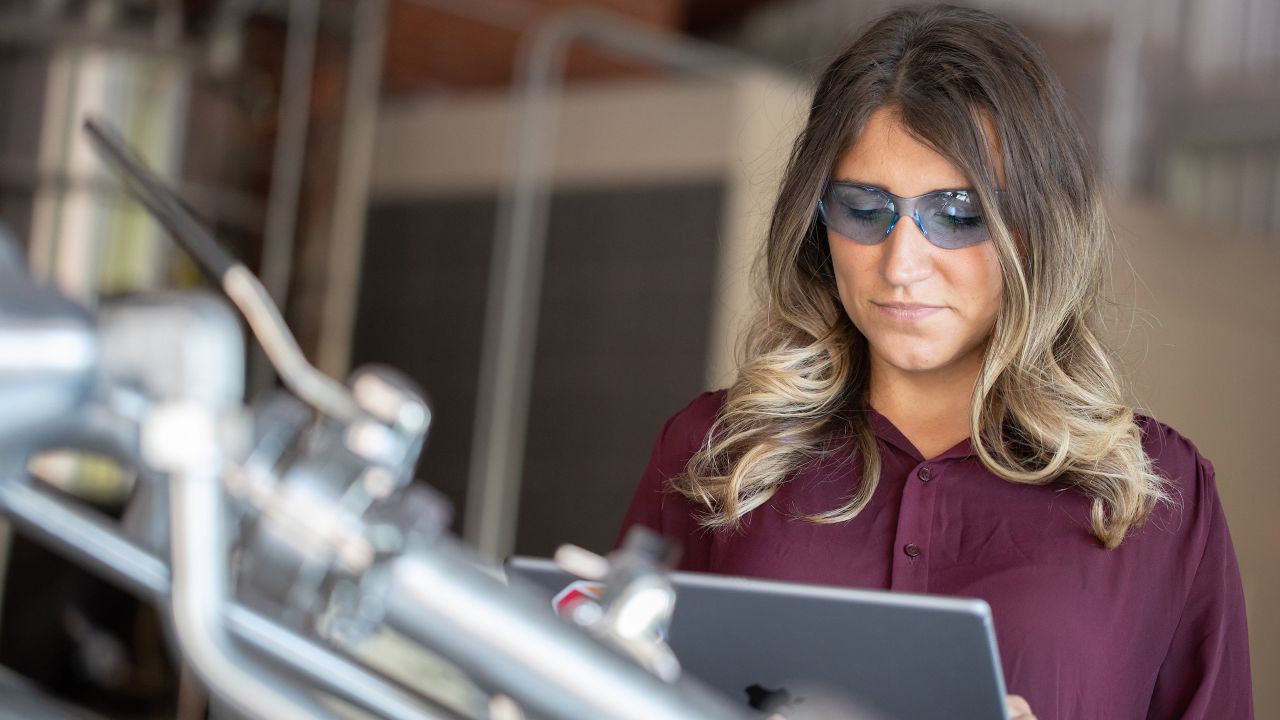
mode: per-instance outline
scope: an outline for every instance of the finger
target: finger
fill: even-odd
[[[1011,720],[1036,720],[1031,710],[1028,702],[1023,697],[1015,695],[1007,695],[1006,700],[1007,710]]]

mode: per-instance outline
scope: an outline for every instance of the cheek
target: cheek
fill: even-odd
[[[963,258],[957,258],[953,285],[965,299],[970,313],[970,319],[989,328],[993,326],[1003,298],[1003,279],[997,254],[993,244],[988,242],[968,250]]]
[[[876,253],[881,246],[865,246],[856,244],[842,238],[832,238],[828,232],[828,246],[839,296],[847,309],[857,293],[872,287],[876,281],[877,267]]]

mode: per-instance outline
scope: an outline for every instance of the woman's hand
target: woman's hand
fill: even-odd
[[[1023,697],[1016,695],[1006,695],[1006,705],[1008,714],[1011,720],[1037,720],[1027,701]]]

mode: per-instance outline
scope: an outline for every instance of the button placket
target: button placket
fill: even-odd
[[[909,471],[899,510],[891,583],[891,589],[905,591],[924,592],[928,589],[929,551],[933,521],[934,498],[936,491],[937,470],[927,464],[922,463]]]

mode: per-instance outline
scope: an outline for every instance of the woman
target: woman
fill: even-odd
[[[985,598],[993,609],[1002,662],[1015,716],[1053,718],[1249,718],[1252,714],[1245,615],[1239,574],[1210,464],[1182,435],[1126,406],[1113,357],[1098,337],[1098,304],[1110,235],[1090,160],[1061,88],[1031,43],[1010,25],[984,12],[951,7],[897,10],[876,22],[824,72],[786,171],[762,258],[763,304],[732,387],[696,399],[664,426],[624,525],[647,525],[684,544],[682,569],[800,581]]]

